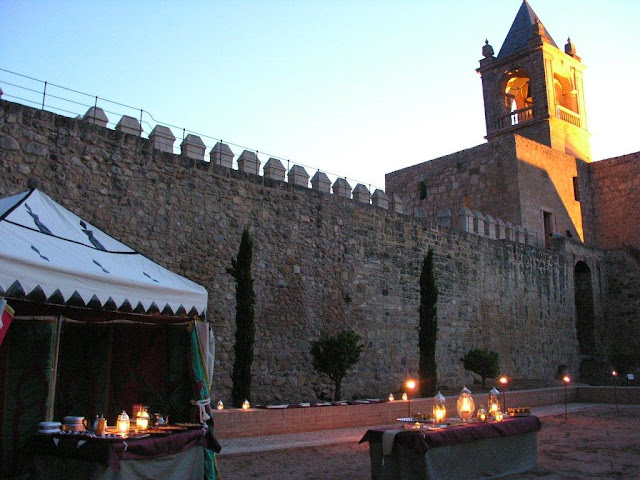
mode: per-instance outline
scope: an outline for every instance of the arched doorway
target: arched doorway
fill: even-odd
[[[575,265],[574,276],[575,288],[576,330],[579,347],[579,353],[582,355],[592,355],[596,353],[595,334],[595,318],[591,270],[585,262],[580,261]]]

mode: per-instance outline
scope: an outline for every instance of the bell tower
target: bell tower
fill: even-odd
[[[584,97],[583,74],[585,68],[569,38],[563,52],[559,49],[553,39],[526,0],[524,0],[497,56],[487,40],[482,50],[483,57],[477,70],[482,78],[487,138],[489,142],[503,135],[516,133],[585,161],[591,161],[590,143]]]

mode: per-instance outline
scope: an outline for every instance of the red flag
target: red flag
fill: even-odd
[[[3,340],[13,319],[14,311],[12,307],[7,304],[5,299],[0,299],[0,344],[2,344]]]

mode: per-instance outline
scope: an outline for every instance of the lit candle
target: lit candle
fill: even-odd
[[[391,392],[388,397],[388,401],[391,402],[393,402],[395,399],[393,394]]]
[[[142,410],[137,413],[136,422],[136,428],[142,430],[147,430],[149,425],[150,417],[147,411],[146,410]]]
[[[478,409],[477,416],[478,414],[478,420],[482,422],[485,422],[487,419],[487,414],[485,410],[481,408],[482,409]]]
[[[407,393],[405,391],[402,395],[402,399],[403,401],[407,401],[408,399]]]
[[[435,409],[434,411],[435,419],[435,423],[438,424],[442,423],[445,417],[446,413],[444,409],[444,408],[440,409]]]
[[[503,413],[499,411],[495,413],[495,420],[499,422],[503,420]]]
[[[222,401],[223,400],[219,400],[217,403],[217,407],[216,405],[217,410],[222,410],[224,409],[224,405]]]
[[[245,400],[242,405],[242,409],[245,410],[249,409],[250,408],[250,404],[248,400]]]
[[[463,398],[461,410],[461,414],[462,420],[467,420],[469,419],[471,415],[470,408],[470,404],[468,399],[467,398]]]

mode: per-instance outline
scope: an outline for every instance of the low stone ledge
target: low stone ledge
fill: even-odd
[[[409,416],[409,401],[396,400],[392,402],[346,405],[319,406],[299,408],[259,409],[253,408],[248,410],[234,409],[214,411],[214,418],[217,436],[221,439],[282,434],[354,427],[392,424],[397,422],[397,418]],[[533,407],[564,403],[564,386],[543,389],[507,391],[505,396],[506,406],[523,406]],[[410,408],[412,413],[430,413],[432,408],[432,398],[411,398]],[[567,402],[585,401],[579,399],[578,390],[585,387],[573,385],[567,388]],[[450,416],[455,416],[458,395],[446,396],[446,407]],[[487,405],[488,393],[472,394],[476,405]]]

